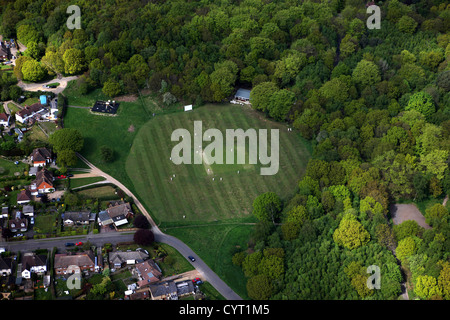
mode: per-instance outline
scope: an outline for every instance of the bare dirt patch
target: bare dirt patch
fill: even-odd
[[[133,102],[137,100],[138,99],[137,95],[132,94],[128,95],[125,95],[113,98],[116,100],[114,101],[125,102]]]
[[[414,204],[395,204],[391,206],[391,211],[390,211],[393,222],[396,225],[400,224],[404,221],[409,220],[415,220],[418,224],[426,229],[432,228],[425,222],[425,218],[419,210]]]

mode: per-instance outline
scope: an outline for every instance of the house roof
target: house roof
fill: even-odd
[[[32,182],[36,184],[36,185],[38,189],[40,185],[45,182],[46,183],[52,187],[53,187],[53,177],[52,173],[45,168],[41,169],[43,170],[39,170],[36,174],[36,179]]]
[[[22,270],[28,270],[32,267],[37,266],[46,266],[47,262],[47,257],[44,255],[37,255],[33,253],[25,253],[22,259]]]
[[[34,207],[31,205],[24,205],[23,208],[23,213],[34,213]]]
[[[175,295],[177,294],[177,289],[176,285],[173,281],[169,281],[161,284],[153,285],[149,285],[149,289],[153,297],[165,296],[170,294]]]
[[[132,213],[131,207],[129,203],[120,203],[122,204],[114,205],[113,205],[106,209],[106,212],[107,210],[109,216],[112,218],[123,215],[124,216],[126,217],[129,213]]]
[[[103,225],[106,222],[112,223],[113,222],[109,215],[107,211],[100,211],[98,215],[99,222],[100,221]]]
[[[10,258],[4,258],[0,256],[0,270],[11,269],[12,261],[12,259]]]
[[[124,263],[128,260],[134,260],[138,261],[142,260],[143,261],[149,258],[149,256],[143,252],[139,251],[128,251],[124,252],[120,251],[115,251],[117,252],[110,252],[109,255],[109,262],[113,264],[120,264]]]
[[[7,56],[7,54],[8,54],[6,49],[1,46],[0,47],[0,56]]]
[[[28,220],[25,218],[18,218],[14,219],[11,219],[8,221],[8,225],[10,229],[18,229],[27,228],[28,224]]]
[[[23,190],[17,195],[17,201],[30,201],[31,199],[31,192],[27,189]]]
[[[63,212],[63,219],[64,221],[68,219],[75,222],[84,222],[89,221],[90,215],[90,211],[83,211],[77,212],[73,211]]]
[[[0,120],[4,121],[8,121],[9,116],[5,113],[0,113]]]
[[[140,280],[136,283],[138,283],[139,287],[143,287],[152,283],[159,281],[162,275],[162,274],[159,268],[153,260],[147,260],[143,262],[135,265],[137,271],[140,277]]]
[[[54,268],[67,268],[72,265],[75,265],[81,267],[81,266],[90,265],[94,265],[95,263],[95,257],[92,251],[88,250],[90,251],[82,252],[78,252],[74,254],[55,254],[54,264]]]
[[[246,99],[250,99],[250,93],[251,91],[247,89],[243,89],[242,88],[238,89],[235,95],[235,97]]]
[[[30,155],[32,158],[34,162],[39,161],[46,161],[47,159],[51,159],[51,151],[46,148],[36,148],[38,149],[34,149],[31,155]]]
[[[35,103],[30,106],[27,106],[21,110],[19,110],[16,114],[23,118],[24,117],[25,117],[37,112],[43,108],[45,107],[40,103]]]

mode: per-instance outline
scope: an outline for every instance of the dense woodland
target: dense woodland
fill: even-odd
[[[117,1],[1,0],[1,35],[16,38],[28,48],[24,55],[18,59],[14,74],[18,79],[34,81],[61,75],[81,75],[77,84],[81,94],[100,87],[109,96],[138,92],[142,87],[167,94],[187,103],[220,102],[230,97],[238,87],[250,88],[252,106],[274,120],[288,122],[313,144],[313,156],[291,199],[285,200],[285,196],[266,193],[255,199],[254,213],[260,220],[249,242],[250,249],[234,255],[233,262],[242,267],[248,281],[247,288],[250,298],[260,299],[397,299],[401,292],[401,283],[408,280],[410,298],[431,299],[450,299],[450,232],[448,207],[441,206],[443,195],[450,193],[449,152],[450,148],[450,4],[446,1],[389,0],[378,4],[381,9],[381,28],[371,30],[366,27],[366,3],[359,0],[304,1],[300,0],[187,1],[181,0],[151,1]],[[393,227],[388,206],[398,201],[422,201],[441,199],[426,210],[426,220],[433,228],[425,230],[412,220]],[[66,7],[75,3],[81,7],[82,29],[68,30]],[[369,290],[366,284],[369,265],[378,265],[381,270],[381,290]]]

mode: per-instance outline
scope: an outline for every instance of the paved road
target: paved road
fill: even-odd
[[[177,250],[192,264],[194,268],[200,272],[203,278],[207,281],[224,297],[229,300],[242,300],[242,298],[238,295],[223,281],[216,274],[196,253],[184,243],[175,237],[165,234],[159,229],[145,208],[129,189],[116,179],[102,171],[96,167],[80,154],[76,155],[91,168],[91,173],[104,177],[106,180],[122,189],[129,197],[131,197],[138,208],[147,218],[152,226],[152,230],[155,236],[155,241],[167,244],[173,247]],[[188,256],[192,256],[197,260],[193,262],[186,258]]]
[[[42,239],[33,239],[21,241],[16,241],[0,242],[0,247],[3,247],[11,251],[30,251],[38,249],[51,249],[55,247],[60,249],[64,249],[67,242],[79,242],[77,241],[85,242],[89,241],[96,246],[102,246],[106,243],[113,243],[133,241],[134,232],[109,232],[107,233],[103,233],[87,235],[82,235]]]

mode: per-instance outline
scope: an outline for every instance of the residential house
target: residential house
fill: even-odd
[[[44,106],[40,103],[35,103],[30,106],[26,106],[22,109],[17,112],[15,116],[16,120],[17,121],[23,124],[29,122],[29,120],[35,117],[36,115],[36,118],[40,118],[40,113],[46,112]]]
[[[3,60],[1,61],[8,59],[8,50],[4,44],[3,41],[0,46],[0,60]]]
[[[250,94],[251,90],[245,89],[239,88],[241,89],[238,89],[235,95],[233,100],[231,100],[231,103],[238,104],[250,104]]]
[[[22,210],[23,214],[27,216],[32,217],[34,216],[34,207],[31,205],[24,205]]]
[[[31,273],[43,274],[48,271],[47,270],[47,256],[43,255],[37,255],[34,253],[26,253],[23,255],[22,262],[22,270],[21,274],[23,278],[28,279],[32,278],[31,277]]]
[[[31,195],[35,195],[49,193],[55,191],[55,189],[53,185],[53,174],[44,167],[44,168],[37,172],[36,177],[36,179],[31,183],[30,187]]]
[[[133,212],[132,212],[130,204],[118,201],[116,202],[111,202],[109,206],[105,211],[101,211],[98,217],[98,221],[100,225],[105,226],[112,224],[116,227],[128,223],[127,219],[133,216]]]
[[[139,263],[135,265],[135,273],[138,278],[137,284],[141,288],[148,286],[156,282],[160,281],[162,275],[162,271],[159,267],[153,260],[150,259],[143,262]]]
[[[5,258],[4,258],[0,256],[0,276],[7,276],[11,274],[12,272],[12,259],[7,257]]]
[[[172,281],[167,281],[163,283],[150,285],[149,289],[153,300],[178,300],[179,297],[190,295],[195,293],[195,289],[192,281],[187,280],[187,281],[174,282]]]
[[[172,281],[168,281],[160,284],[150,285],[149,288],[152,299],[153,300],[178,300],[176,284]]]
[[[10,116],[5,113],[0,113],[0,126],[3,126],[5,128],[9,127],[10,121]]]
[[[89,271],[93,272],[98,270],[96,262],[96,258],[91,250],[84,252],[80,252],[68,254],[55,254],[54,263],[54,267],[56,275],[64,275],[73,273],[77,270],[77,266],[82,272],[88,273]]]
[[[32,160],[33,167],[41,167],[45,166],[51,162],[52,160],[52,154],[50,150],[46,148],[37,148],[35,149],[34,149],[30,156],[31,162]]]
[[[140,263],[149,258],[149,256],[143,252],[139,251],[128,251],[124,252],[120,251],[116,251],[114,252],[110,252],[109,255],[109,261],[110,265],[114,268],[119,268],[124,267],[124,266],[133,264]]]
[[[61,215],[64,225],[64,226],[85,225],[89,225],[91,215],[90,211],[83,211],[77,212],[67,211],[69,212],[65,212]]]
[[[143,291],[133,292],[132,292],[127,295],[124,296],[125,300],[149,300],[151,297],[149,290],[141,290]],[[127,292],[124,293],[127,294]]]
[[[12,233],[13,232],[23,232],[27,231],[28,223],[28,219],[22,217],[22,215],[20,211],[17,211],[14,218],[9,220],[8,222],[8,226]]]
[[[30,190],[26,189],[23,189],[17,196],[17,202],[19,205],[27,203],[31,201],[31,199],[32,199]]]

